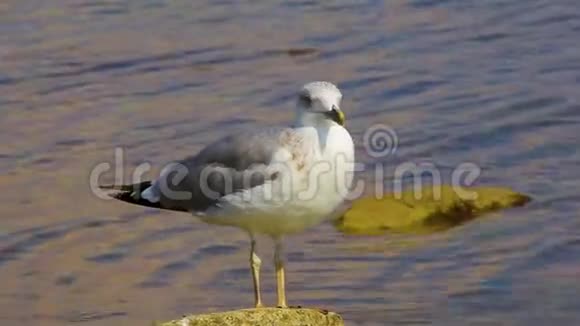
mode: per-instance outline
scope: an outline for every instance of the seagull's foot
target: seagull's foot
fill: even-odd
[[[260,302],[259,302],[255,304],[255,307],[256,309],[265,308],[266,306]]]

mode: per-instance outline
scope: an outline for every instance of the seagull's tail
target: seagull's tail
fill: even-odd
[[[151,181],[145,181],[140,183],[127,185],[100,185],[99,188],[103,189],[108,191],[108,195],[113,198],[122,201],[137,205],[156,208],[162,208],[159,202],[152,202],[146,199],[141,197],[141,193],[145,190],[151,186]]]

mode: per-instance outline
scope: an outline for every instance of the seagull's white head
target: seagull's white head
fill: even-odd
[[[322,81],[316,81],[304,85],[298,95],[297,108],[297,124],[301,126],[312,126],[316,127],[323,126],[339,125],[344,126],[345,120],[344,114],[340,109],[340,104],[342,97],[340,90],[333,83]]]

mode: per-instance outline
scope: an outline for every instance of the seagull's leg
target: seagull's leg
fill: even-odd
[[[285,282],[284,261],[282,243],[280,239],[275,239],[275,252],[274,256],[276,273],[277,285],[277,293],[278,301],[277,306],[281,308],[288,308],[287,304],[285,292]]]
[[[251,245],[250,262],[253,281],[254,288],[255,306],[257,308],[263,307],[261,298],[260,285],[260,274],[261,260],[255,252],[255,246],[256,242],[252,236],[251,241]]]

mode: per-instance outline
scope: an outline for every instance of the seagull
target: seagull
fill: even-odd
[[[108,185],[101,188],[111,190],[110,196],[116,199],[138,205],[191,213],[206,223],[219,225],[234,226],[246,231],[250,238],[250,266],[254,288],[254,300],[256,308],[264,307],[260,290],[260,274],[261,260],[256,252],[256,235],[266,235],[273,240],[275,247],[274,260],[277,284],[277,307],[287,308],[282,237],[296,233],[336,217],[352,185],[354,165],[354,145],[351,135],[345,128],[345,117],[340,108],[342,93],[333,83],[322,81],[306,83],[298,93],[294,123],[289,127],[274,127],[231,134],[207,146],[195,155],[172,163],[164,167],[156,180],[139,182],[127,185]]]

